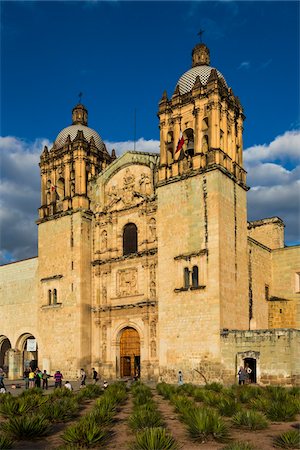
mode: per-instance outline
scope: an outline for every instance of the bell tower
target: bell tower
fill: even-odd
[[[161,156],[159,174],[159,181],[167,180],[180,174],[184,165],[188,164],[190,168],[197,170],[217,166],[221,167],[238,181],[242,185],[246,186],[246,173],[243,167],[243,142],[242,137],[244,116],[242,107],[238,98],[233,95],[232,89],[228,87],[223,75],[216,69],[210,66],[210,52],[206,44],[200,43],[195,46],[192,52],[192,68],[179,79],[172,97],[169,100],[165,91],[159,104],[160,152]]]
[[[160,164],[158,170],[157,195],[158,203],[157,222],[158,248],[158,288],[160,327],[160,352],[161,374],[167,382],[173,369],[175,375],[180,370],[190,374],[199,367],[221,379],[222,365],[220,342],[220,334],[223,329],[246,329],[249,325],[247,256],[246,173],[243,167],[243,143],[242,139],[244,115],[240,101],[228,86],[224,77],[216,68],[210,66],[210,51],[204,43],[198,43],[192,51],[192,67],[179,78],[173,95],[169,99],[165,91],[160,101],[158,113],[160,133]]]
[[[38,269],[39,291],[39,305],[38,320],[41,328],[47,330],[47,335],[54,338],[50,340],[46,338],[40,345],[39,351],[45,367],[51,372],[64,365],[69,370],[64,375],[69,378],[77,377],[79,367],[87,367],[90,363],[91,327],[91,251],[93,239],[92,225],[93,215],[90,206],[89,181],[108,165],[112,160],[99,134],[88,126],[88,111],[81,102],[72,109],[72,124],[60,131],[51,149],[45,147],[40,160],[41,182],[41,205],[39,209],[38,246],[39,262]],[[61,340],[58,332],[61,328],[72,337],[67,340]],[[74,324],[76,323],[77,331],[74,335]],[[56,352],[51,348],[55,344]],[[77,355],[70,359],[68,355]]]
[[[41,206],[39,210],[40,219],[47,219],[63,213],[81,208],[87,210],[89,209],[90,203],[88,192],[88,181],[95,176],[113,160],[108,153],[102,140],[96,131],[88,127],[88,112],[83,104],[77,104],[72,111],[72,125],[62,130],[58,135],[50,151],[45,146],[40,159],[41,183]]]

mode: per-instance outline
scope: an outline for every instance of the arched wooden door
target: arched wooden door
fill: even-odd
[[[138,332],[133,328],[127,327],[121,332],[120,343],[120,377],[132,377],[140,375],[140,338]]]

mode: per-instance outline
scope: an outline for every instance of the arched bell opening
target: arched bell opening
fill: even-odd
[[[184,142],[185,140],[184,148],[186,156],[194,156],[194,130],[191,128],[189,128],[185,130],[183,134],[184,136]]]
[[[140,363],[140,337],[138,332],[134,328],[130,327],[126,327],[121,331],[120,340],[120,377],[140,377],[141,368]]]

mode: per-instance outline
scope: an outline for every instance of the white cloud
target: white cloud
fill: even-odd
[[[250,164],[255,163],[259,161],[276,161],[274,160],[283,161],[291,160],[294,161],[299,161],[300,137],[300,131],[287,131],[282,135],[275,138],[270,144],[256,145],[249,148],[244,151],[244,158],[245,164]]]
[[[253,146],[245,150],[244,155],[245,167],[248,172],[247,183],[251,188],[248,194],[248,220],[254,220],[266,217],[278,216],[284,220],[286,227],[285,232],[286,242],[294,243],[300,241],[299,227],[300,207],[300,167],[299,163],[300,131],[289,131],[278,137],[268,144]]]
[[[238,69],[243,69],[248,70],[250,67],[250,61],[243,61],[243,63],[242,61],[238,67]]]
[[[143,138],[139,138],[136,142],[134,146],[134,141],[129,141],[115,142],[105,141],[106,146],[110,153],[112,149],[115,149],[118,157],[127,151],[133,151],[135,146],[135,150],[141,152],[148,152],[159,153],[159,147],[160,143],[156,140],[146,140]]]
[[[52,146],[47,139],[37,139],[33,142],[28,142],[15,137],[0,137],[1,174],[0,197],[0,219],[1,229],[0,238],[1,242],[0,263],[5,263],[16,260],[31,257],[37,255],[37,228],[35,221],[38,216],[37,210],[40,205],[40,180],[38,162],[44,145]],[[249,220],[253,220],[277,215],[286,222],[286,242],[294,242],[299,239],[299,184],[300,166],[295,163],[298,159],[300,144],[300,132],[291,131],[279,136],[269,144],[256,145],[246,149],[244,153],[245,165],[248,172],[248,183],[251,187],[248,196],[248,206]],[[159,153],[159,141],[140,138],[136,141],[135,150]],[[133,140],[123,142],[105,142],[110,152],[114,147],[118,156],[126,151],[135,149]]]

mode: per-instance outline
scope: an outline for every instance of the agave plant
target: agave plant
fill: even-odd
[[[266,388],[266,392],[270,399],[271,397],[272,401],[284,401],[282,402],[288,401],[289,394],[287,390],[283,387],[281,386],[267,386]]]
[[[6,450],[12,448],[13,444],[13,440],[8,436],[4,434],[0,434],[0,450]]]
[[[66,443],[70,444],[74,444],[85,448],[103,444],[109,437],[110,433],[107,429],[96,423],[92,416],[89,415],[79,422],[67,428],[63,433],[62,438]]]
[[[8,421],[2,424],[2,430],[9,435],[16,439],[34,439],[46,435],[50,429],[49,422],[43,415],[24,415],[24,416],[11,417]]]
[[[269,406],[266,411],[267,416],[270,420],[275,421],[291,421],[295,420],[298,410],[297,406],[295,403],[286,401],[272,401],[274,402],[270,402]]]
[[[187,409],[191,409],[195,407],[195,405],[193,401],[187,397],[183,395],[174,395],[171,397],[171,401],[174,406],[175,406],[175,410],[180,413],[181,413]]]
[[[289,449],[300,449],[300,438],[299,431],[295,430],[290,430],[278,436],[274,439],[274,443],[275,447],[279,447]]]
[[[206,408],[195,408],[193,409],[187,410],[183,416],[184,423],[187,425],[189,433],[194,439],[203,441],[204,440],[211,436],[218,441],[223,442],[227,440],[229,436],[229,432],[227,426],[221,417],[213,410]]]
[[[132,444],[131,449],[134,450],[178,450],[179,446],[171,435],[167,433],[165,429],[161,427],[157,427],[153,428],[147,428],[141,431],[136,434],[136,442]]]
[[[156,388],[159,394],[163,396],[166,399],[170,399],[171,396],[177,393],[177,389],[176,387],[163,382],[158,384],[157,384]]]
[[[237,441],[238,442],[233,442],[229,444],[222,448],[222,450],[255,450],[255,446],[254,448],[250,443]]]
[[[233,416],[232,420],[235,426],[247,428],[251,430],[255,430],[264,429],[268,427],[268,422],[266,418],[262,413],[250,410],[244,410],[237,413]]]
[[[184,384],[178,387],[178,393],[184,392],[185,393],[189,395],[194,395],[195,387],[195,386],[189,383],[185,384]]]
[[[221,383],[213,382],[212,383],[206,384],[204,388],[208,390],[211,390],[217,392],[221,392],[223,389],[223,385]]]
[[[141,430],[148,427],[149,428],[161,427],[163,424],[161,416],[159,412],[154,410],[149,410],[142,408],[137,410],[130,416],[129,421],[129,426],[130,426],[132,430],[136,431]]]
[[[49,402],[41,406],[40,413],[44,415],[46,419],[52,422],[65,422],[69,420],[77,414],[79,406],[75,398],[66,397],[56,398],[56,401]]]
[[[217,406],[219,414],[223,416],[230,417],[237,413],[240,409],[240,404],[234,399],[226,397],[222,397],[224,398],[221,398]]]
[[[212,390],[213,391],[207,390],[209,391],[204,392],[204,396],[203,401],[206,405],[213,406],[217,406],[219,403],[221,398],[219,393],[216,392]]]
[[[258,398],[254,398],[250,400],[250,405],[249,405],[252,409],[261,411],[265,413],[268,409],[270,405],[270,401],[268,398],[261,396],[263,397]]]
[[[194,388],[193,396],[196,401],[200,402],[204,402],[205,397],[207,392],[202,388],[196,388],[195,390]]]

